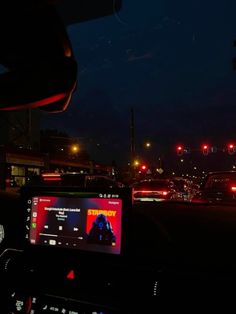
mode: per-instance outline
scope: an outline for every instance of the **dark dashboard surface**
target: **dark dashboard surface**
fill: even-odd
[[[159,306],[168,299],[175,300],[181,308],[186,304],[186,299],[202,304],[207,300],[210,306],[213,299],[230,302],[233,297],[234,291],[231,287],[236,277],[236,258],[235,254],[236,224],[236,212],[234,206],[216,205],[204,205],[200,204],[167,202],[159,203],[138,203],[133,205],[132,212],[128,226],[128,232],[126,252],[122,257],[102,255],[98,255],[94,253],[82,254],[70,249],[60,250],[51,247],[43,248],[25,246],[24,231],[24,224],[22,202],[19,196],[5,194],[1,196],[2,206],[0,214],[0,222],[5,228],[5,238],[0,245],[1,253],[1,277],[6,288],[4,300],[8,300],[6,306],[6,313],[18,313],[16,306],[17,301],[37,300],[36,313],[54,313],[41,308],[52,303],[63,304],[65,309],[77,312],[78,308],[83,309],[82,313],[96,313],[100,307],[100,313],[140,313],[148,310],[149,306]],[[21,313],[32,313],[26,311]]]

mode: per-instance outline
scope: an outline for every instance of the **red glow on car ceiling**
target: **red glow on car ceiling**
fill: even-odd
[[[24,109],[31,108],[35,108],[52,104],[53,103],[61,100],[65,98],[68,95],[65,93],[58,93],[60,94],[53,95],[40,100],[25,104],[18,104],[15,106],[9,106],[6,108],[1,108],[0,110],[6,111],[11,110]]]

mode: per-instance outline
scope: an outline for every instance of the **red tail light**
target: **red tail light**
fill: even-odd
[[[42,174],[42,177],[44,181],[61,181],[61,177],[60,174]]]
[[[139,190],[141,191],[137,190],[134,190],[134,192],[139,192],[145,194],[152,193],[156,193],[154,192],[159,193],[162,195],[165,196],[169,193],[168,191],[164,191],[152,190]]]
[[[231,189],[232,192],[236,192],[236,186],[232,186]]]

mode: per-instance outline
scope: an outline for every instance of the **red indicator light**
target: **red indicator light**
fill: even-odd
[[[76,279],[75,278],[74,270],[73,270],[69,271],[69,273],[67,275],[67,279],[72,280]]]

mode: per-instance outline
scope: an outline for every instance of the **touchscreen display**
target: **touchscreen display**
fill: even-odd
[[[31,205],[29,231],[29,240],[32,245],[37,245],[63,247],[114,254],[120,254],[121,250],[122,224],[122,199],[116,198],[102,198],[94,197],[88,198],[53,196],[43,196],[33,196],[29,202]]]

